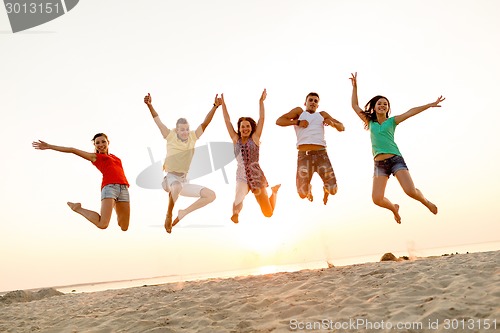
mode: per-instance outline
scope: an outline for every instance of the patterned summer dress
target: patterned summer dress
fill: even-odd
[[[259,164],[259,148],[251,138],[249,138],[246,144],[242,144],[241,137],[234,146],[234,152],[238,164],[237,168],[236,177],[236,182],[246,182],[251,191],[269,186],[267,180]]]

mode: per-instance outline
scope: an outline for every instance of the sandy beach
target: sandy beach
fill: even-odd
[[[303,271],[222,279],[214,279],[87,293],[53,295],[50,290],[30,301],[20,292],[0,301],[0,332],[277,332],[300,331],[351,332],[500,332],[500,251],[423,258],[414,260],[381,262]]]

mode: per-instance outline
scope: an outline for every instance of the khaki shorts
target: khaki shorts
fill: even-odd
[[[200,185],[190,184],[188,178],[187,180],[186,175],[182,176],[177,175],[172,173],[167,173],[162,182],[162,187],[166,192],[170,192],[170,189],[173,183],[176,182],[180,183],[182,187],[180,194],[181,196],[192,197],[201,197],[201,190],[206,187]]]

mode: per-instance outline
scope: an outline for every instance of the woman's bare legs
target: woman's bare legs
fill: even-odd
[[[395,173],[395,177],[397,178],[405,193],[412,198],[420,202],[430,210],[433,214],[437,214],[438,210],[437,206],[425,198],[421,191],[415,187],[412,179],[410,174],[408,170],[400,170]]]
[[[276,203],[276,201],[277,193],[281,185],[279,184],[277,185],[272,187],[272,192],[271,196],[267,197],[267,192],[265,188],[262,188],[254,192],[254,194],[263,214],[264,214],[265,217],[271,217],[273,214]]]
[[[273,212],[276,205],[277,193],[279,189],[281,186],[281,184],[279,184],[272,187],[271,186],[272,192],[272,193],[269,199],[271,205],[273,210]]]
[[[130,214],[130,202],[125,202],[117,201],[115,205],[115,209],[117,216],[118,224],[122,230],[123,231],[127,231],[129,226]]]
[[[394,204],[384,196],[387,183],[389,177],[385,176],[374,176],[373,178],[372,199],[375,204],[381,207],[385,208],[389,210],[394,213],[394,218],[399,225],[401,222],[401,218],[398,212],[399,210],[399,204]]]
[[[89,221],[101,229],[106,229],[109,225],[111,217],[112,211],[115,205],[115,200],[112,198],[106,198],[101,201],[101,212],[100,216],[97,212],[82,208],[80,203],[76,203],[68,202],[68,205],[72,210],[86,218]]]

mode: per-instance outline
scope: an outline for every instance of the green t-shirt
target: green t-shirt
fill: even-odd
[[[372,146],[372,152],[374,157],[382,153],[391,154],[402,156],[394,140],[394,136],[395,130],[397,125],[394,117],[390,117],[385,121],[381,124],[375,121],[369,121],[369,127]]]

